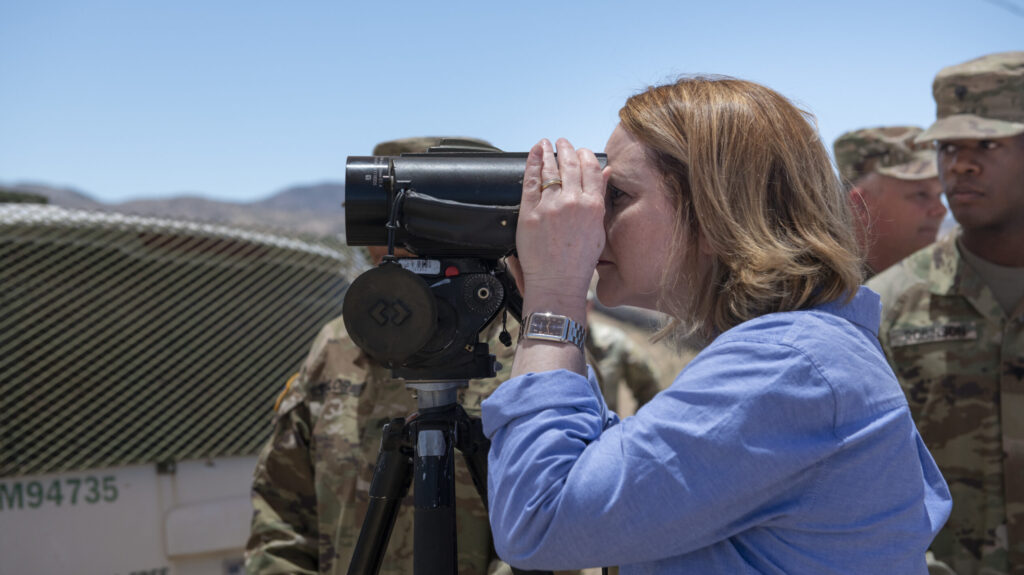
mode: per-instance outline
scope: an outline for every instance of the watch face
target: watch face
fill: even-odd
[[[529,335],[548,336],[554,338],[562,338],[565,333],[567,318],[562,316],[547,314],[533,314],[530,319],[530,324],[528,330]]]

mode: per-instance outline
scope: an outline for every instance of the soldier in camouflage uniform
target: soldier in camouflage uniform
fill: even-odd
[[[951,517],[932,545],[932,573],[956,573],[960,575],[1024,573],[1024,247],[1024,51],[990,55],[940,70],[932,87],[937,104],[937,120],[917,141],[935,140],[938,148],[938,166],[943,189],[960,228],[874,278],[868,285],[880,293],[885,306],[880,333],[882,345],[906,393],[919,430],[946,479],[954,501]]]
[[[655,371],[654,362],[635,344],[631,341],[626,333],[597,312],[591,312],[588,316],[588,329],[585,345],[588,361],[592,365],[609,409],[624,417],[630,414],[624,413],[618,403],[618,388],[620,383],[625,383],[636,401],[637,408],[646,403],[661,391],[659,381],[665,381],[667,377],[660,377]]]
[[[942,202],[934,151],[929,144],[916,144],[913,139],[923,131],[914,126],[890,126],[855,130],[841,135],[833,145],[835,160],[858,222],[858,236],[866,256],[865,274],[869,277],[885,269],[914,252],[935,241],[946,210]]]
[[[625,384],[635,401],[637,409],[652,399],[661,389],[661,381],[670,380],[674,373],[673,366],[659,365],[652,355],[637,345],[624,330],[610,317],[597,310],[594,304],[596,297],[595,289],[596,277],[587,295],[588,303],[587,330],[584,348],[588,363],[594,367],[595,374],[608,407],[622,417],[629,416],[628,407],[619,405],[619,384]],[[650,334],[643,334],[649,338]]]
[[[368,507],[368,491],[385,422],[414,412],[417,403],[403,381],[391,379],[389,371],[370,360],[348,337],[341,317],[329,322],[318,335],[300,372],[289,381],[275,408],[273,433],[259,456],[252,489],[254,512],[246,555],[246,568],[249,573],[345,574]],[[455,460],[459,574],[512,573],[493,552],[487,515],[461,456]],[[624,348],[625,333],[602,328],[588,358],[597,371],[609,371],[612,378],[638,373],[635,347]],[[380,572],[386,575],[405,575],[413,573],[413,504],[411,494],[402,503]],[[508,377],[515,351],[497,342],[498,329],[490,329],[488,342],[502,367],[494,379],[474,381],[461,393],[460,402],[470,416],[480,417],[480,402]],[[420,152],[438,140],[417,138],[382,143],[374,149],[374,155],[395,155],[405,152]],[[518,325],[510,317],[508,331],[518,333]]]

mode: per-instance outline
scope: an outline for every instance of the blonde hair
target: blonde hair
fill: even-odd
[[[665,178],[665,187],[677,211],[670,261],[688,264],[668,267],[662,282],[663,307],[683,325],[686,335],[709,338],[743,322],[768,313],[803,309],[843,297],[852,298],[861,280],[861,255],[855,236],[849,207],[811,117],[775,91],[754,83],[727,77],[686,77],[672,84],[652,87],[628,99],[619,113],[622,127],[644,144],[653,162]],[[679,273],[684,268],[697,273]]]

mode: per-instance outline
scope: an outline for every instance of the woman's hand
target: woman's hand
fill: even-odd
[[[605,205],[605,182],[600,165],[593,153],[584,149],[576,151],[566,139],[558,139],[558,162],[550,142],[544,139],[531,149],[526,164],[516,239],[518,256],[509,263],[523,296],[523,317],[535,312],[549,312],[570,317],[580,325],[586,325],[587,308],[586,293],[605,242],[603,222]],[[512,370],[513,377],[530,372],[567,369],[586,375],[584,354],[572,344],[530,339],[519,342]]]
[[[557,140],[558,161],[549,140],[544,139],[531,149],[526,164],[516,241],[519,262],[511,265],[524,297],[524,315],[536,311],[545,311],[576,316],[586,305],[586,293],[605,242],[603,222],[605,205],[605,182],[600,164],[593,153],[586,149],[575,150],[566,139]],[[585,310],[582,317],[574,317],[578,321],[585,321]]]

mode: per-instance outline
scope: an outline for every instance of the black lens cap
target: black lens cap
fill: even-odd
[[[399,365],[423,348],[433,335],[437,324],[437,308],[435,298],[426,282],[414,273],[393,262],[387,262],[362,274],[351,284],[346,293],[342,311],[345,325],[349,335],[355,343],[369,355],[387,365]]]

